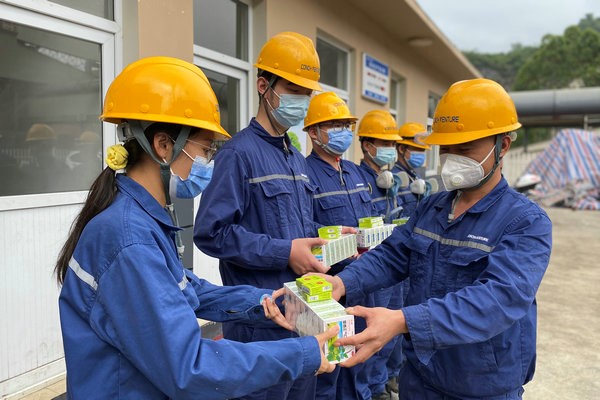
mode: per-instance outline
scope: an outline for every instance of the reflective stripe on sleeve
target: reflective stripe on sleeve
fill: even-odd
[[[72,257],[69,262],[68,266],[75,274],[79,279],[91,287],[96,292],[98,285],[93,276],[83,269],[76,260]]]

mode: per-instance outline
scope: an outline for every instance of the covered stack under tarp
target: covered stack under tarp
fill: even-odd
[[[564,206],[577,209],[600,210],[600,134],[576,129],[566,129],[559,132],[544,151],[533,160],[526,169],[524,173],[538,175],[542,180],[529,195],[544,206]]]

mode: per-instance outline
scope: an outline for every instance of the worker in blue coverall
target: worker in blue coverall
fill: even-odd
[[[403,138],[396,143],[397,159],[392,169],[392,173],[396,174],[400,172],[405,172],[408,179],[408,185],[399,188],[398,195],[401,199],[403,209],[400,214],[401,217],[409,217],[415,209],[420,199],[431,193],[431,184],[423,179],[418,172],[425,164],[426,156],[425,152],[430,146],[417,142],[427,134],[426,128],[423,124],[415,122],[409,122],[402,125],[398,132]]]
[[[390,170],[396,161],[396,141],[403,139],[399,134],[395,119],[388,110],[373,110],[366,113],[361,120],[358,127],[358,134],[363,154],[360,167],[371,189],[372,200],[376,215],[384,217],[385,223],[390,223],[402,210],[401,198],[397,195],[399,188]],[[387,361],[394,348],[394,342],[390,342],[366,363],[358,377],[359,392],[364,393],[362,398],[378,400],[387,400],[390,396],[386,389],[386,384],[388,380]],[[391,307],[398,308],[402,306],[403,294],[403,287],[401,283],[394,287],[377,291],[372,294],[369,302],[364,304],[376,307]],[[364,386],[368,386],[368,390],[364,390]]]
[[[310,181],[316,187],[313,199],[315,217],[315,221],[326,226],[337,225],[358,226],[358,219],[374,215],[368,184],[358,166],[352,162],[341,158],[352,143],[357,119],[350,111],[345,101],[332,92],[325,92],[312,97],[304,123],[304,128],[311,140],[313,149],[311,153],[306,159]],[[321,400],[350,399],[363,399],[370,398],[369,385],[357,386],[357,374],[364,368],[362,364],[349,369],[336,368],[333,373],[320,375],[317,379],[316,399]],[[332,266],[328,273],[332,275],[342,270],[352,259],[348,259]],[[361,324],[356,320],[355,327],[356,331],[361,330]],[[366,327],[363,321],[362,330]]]
[[[214,139],[230,137],[220,124],[217,100],[204,73],[195,65],[170,57],[150,57],[133,62],[118,75],[108,89],[101,119],[121,126],[120,137],[125,143],[112,146],[107,150],[106,167],[96,180],[59,256],[55,269],[61,288],[59,305],[67,374],[67,396],[71,399],[229,399],[273,384],[333,370],[320,349],[327,339],[338,334],[335,330],[313,337],[296,338],[273,342],[239,343],[235,341],[202,339],[197,317],[217,321],[245,320],[274,321],[285,324],[285,319],[269,297],[274,291],[249,286],[221,287],[200,279],[182,265],[180,240],[171,195],[188,198],[198,195],[210,178]]]
[[[512,99],[500,85],[488,79],[474,79],[454,83],[443,96],[436,108],[431,135],[425,139],[425,144],[439,144],[442,164],[441,177],[447,191],[437,193],[424,199],[406,224],[398,227],[386,241],[348,266],[331,280],[337,297],[344,295],[349,299],[396,283],[410,276],[410,288],[405,306],[401,310],[355,307],[347,311],[367,319],[368,328],[354,337],[338,340],[339,344],[361,345],[360,350],[345,366],[351,366],[366,359],[399,333],[405,334],[403,350],[407,360],[403,365],[399,379],[399,399],[521,399],[525,384],[531,380],[535,370],[537,312],[536,293],[548,265],[551,249],[551,221],[541,208],[511,188],[501,174],[502,162],[520,125]]]
[[[396,142],[397,160],[392,170],[393,174],[404,173],[406,178],[400,179],[408,184],[398,189],[399,202],[403,208],[399,214],[399,219],[408,219],[414,212],[419,201],[431,193],[432,189],[431,184],[420,177],[417,170],[423,167],[425,162],[425,151],[431,147],[420,142],[427,133],[426,127],[422,123],[409,122],[402,125],[398,130],[403,139]],[[398,393],[398,378],[401,366],[404,360],[402,352],[402,338],[400,334],[387,361],[388,381],[385,388],[389,392]],[[388,308],[401,309],[408,292],[409,279],[402,281],[402,297]]]
[[[259,287],[276,289],[308,272],[324,272],[328,269],[311,254],[311,248],[327,242],[317,237],[318,224],[313,221],[312,201],[315,189],[308,177],[305,157],[291,145],[287,131],[290,127],[301,124],[306,114],[312,90],[319,90],[319,58],[310,38],[293,32],[283,32],[274,36],[263,46],[255,65],[258,69],[257,88],[260,102],[258,112],[247,127],[238,133],[220,149],[216,156],[213,178],[201,198],[194,229],[194,242],[201,251],[220,260],[220,272],[223,284],[231,286],[249,284]],[[283,339],[294,334],[270,322],[237,321],[223,324],[224,337],[242,342]],[[293,382],[287,381],[245,397],[249,399],[314,399],[316,378],[305,376]]]
[[[394,218],[398,208],[397,196],[391,192],[394,188],[394,182],[391,170],[397,158],[395,147],[397,141],[403,139],[399,134],[394,117],[387,110],[373,110],[365,113],[358,126],[358,135],[363,156],[359,166],[369,183],[371,192],[371,196],[375,209],[376,215],[382,216],[389,224]]]

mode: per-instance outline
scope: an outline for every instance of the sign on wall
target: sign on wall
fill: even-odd
[[[389,89],[390,71],[388,65],[379,61],[365,53],[363,53],[362,84],[362,96],[373,101],[384,104],[388,102],[389,98]]]

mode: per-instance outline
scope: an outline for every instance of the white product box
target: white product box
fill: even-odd
[[[356,236],[357,246],[362,248],[366,248],[378,245],[391,235],[394,229],[398,225],[394,224],[386,224],[380,227],[368,228],[358,228],[358,232]]]
[[[355,234],[344,234],[338,238],[329,240],[325,245],[313,247],[312,252],[318,260],[322,262],[326,266],[330,266],[354,255],[357,253],[357,238]]]
[[[347,314],[344,307],[333,299],[307,303],[302,297],[295,282],[284,283],[285,291],[285,317],[291,324],[298,335],[303,336],[313,336],[325,331],[330,327],[334,325],[339,325],[339,330],[338,335],[327,342],[324,346],[323,351],[330,363],[335,364],[344,361],[354,355],[355,351],[354,346],[344,346],[336,347],[333,345],[338,338],[346,337],[354,335],[355,331],[354,324],[354,316]]]

